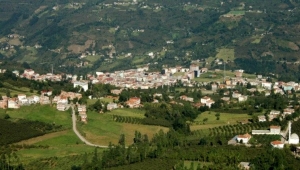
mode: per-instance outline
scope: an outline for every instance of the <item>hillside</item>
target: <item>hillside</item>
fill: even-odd
[[[191,0],[187,1],[177,0],[168,1],[148,0],[123,0],[119,1],[105,0],[80,0],[73,2],[62,0],[38,0],[34,1],[16,0],[2,0],[0,4],[0,56],[2,60],[24,62],[29,63],[31,67],[45,72],[50,71],[53,63],[56,72],[85,73],[98,70],[107,71],[132,68],[145,64],[150,64],[153,70],[160,70],[163,65],[189,65],[191,61],[198,60],[200,65],[211,68],[223,68],[222,61],[227,62],[226,69],[237,69],[242,68],[248,72],[264,74],[275,73],[280,78],[298,80],[299,62],[299,48],[300,4],[300,0],[246,0],[242,1],[234,0],[226,0],[221,2],[216,0]],[[214,62],[217,58],[221,62]]]

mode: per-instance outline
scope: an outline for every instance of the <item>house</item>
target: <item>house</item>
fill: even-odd
[[[88,83],[83,81],[76,81],[73,83],[73,87],[75,88],[79,86],[80,87],[85,91],[89,90],[88,89]]]
[[[295,110],[291,108],[287,108],[283,110],[283,114],[284,116],[293,114],[295,111]]]
[[[5,109],[8,107],[8,101],[6,100],[0,100],[0,108]]]
[[[210,109],[211,107],[215,102],[212,100],[210,100],[206,102],[206,107],[207,105]]]
[[[42,90],[41,93],[41,95],[45,95],[50,96],[52,95],[52,91],[50,90]]]
[[[271,121],[275,118],[278,118],[280,115],[280,111],[275,110],[271,110],[269,116],[268,114],[269,118],[269,121]]]
[[[251,135],[247,133],[243,135],[238,135],[237,137],[237,141],[243,143],[244,144],[249,143],[247,142],[251,139]]]
[[[238,97],[238,101],[240,102],[244,102],[247,101],[248,96],[244,95],[242,95]]]
[[[17,101],[17,98],[11,98],[9,99],[8,100],[8,107],[7,108],[19,109],[20,107],[20,106]]]
[[[116,95],[120,95],[122,91],[122,89],[114,89],[110,91],[112,92],[111,93]]]
[[[250,162],[240,162],[238,166],[240,169],[245,170],[249,170],[250,168]]]
[[[51,102],[50,103],[50,98],[48,96],[44,96],[42,95],[41,94],[40,99],[39,101],[41,105],[50,104]]]
[[[26,95],[24,94],[18,94],[18,100],[26,99]]]
[[[77,109],[78,107],[78,111],[79,113],[82,112],[86,112],[86,105],[78,105]]]
[[[107,110],[111,110],[119,108],[117,107],[119,106],[115,103],[111,103],[107,104]]]
[[[262,115],[260,116],[258,116],[258,121],[261,122],[265,122],[266,120],[266,116]]]
[[[60,99],[56,102],[59,104],[68,104],[68,98],[64,96],[60,97]]]
[[[237,91],[234,91],[232,94],[232,98],[238,98],[243,95],[241,94]]]
[[[270,134],[280,134],[281,130],[281,127],[279,126],[270,126]]]
[[[56,105],[57,110],[61,111],[65,111],[67,109],[67,105],[63,103],[57,103],[57,107]]]
[[[141,102],[140,98],[136,97],[132,97],[125,103],[131,108],[138,108],[140,106],[140,102]]]
[[[212,91],[217,91],[218,86],[216,85],[218,84],[214,83],[212,84],[211,85]]]
[[[195,100],[193,98],[183,95],[179,97],[181,98],[179,99],[186,101],[193,102]]]
[[[27,98],[28,99],[28,103],[31,104],[41,103],[40,102],[40,97],[35,95],[31,96]]]
[[[274,148],[279,148],[280,149],[284,148],[284,143],[278,140],[274,141],[272,141],[271,144]]]
[[[262,82],[262,87],[266,89],[271,90],[272,86],[272,83],[268,82]]]
[[[210,99],[211,101],[211,98],[207,96],[203,96],[205,97],[202,97],[200,101],[202,104],[206,104]]]

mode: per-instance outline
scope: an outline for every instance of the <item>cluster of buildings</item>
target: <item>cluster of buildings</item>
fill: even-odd
[[[61,81],[62,79],[62,75],[60,74],[55,74],[51,73],[43,74],[36,73],[33,69],[25,69],[23,73],[21,74],[16,70],[12,72],[17,76],[19,76],[19,77],[28,79],[38,81],[43,81],[47,80],[54,81]]]
[[[24,94],[18,94],[17,97],[12,97],[2,96],[2,100],[0,100],[0,108],[5,109],[18,109],[22,106],[34,104],[38,104],[38,103],[42,105],[46,104],[50,104],[50,98],[42,93],[40,96],[35,95],[29,96],[28,96]]]
[[[288,130],[288,135],[286,138],[286,132],[281,132],[281,127],[279,126],[270,126],[270,129],[268,130],[252,130],[252,135],[251,135],[247,133],[245,134],[235,136],[235,137],[228,142],[228,144],[234,144],[237,142],[241,143],[246,144],[249,142],[253,135],[280,135],[282,138],[282,140],[276,140],[271,142],[270,144],[275,148],[280,148],[280,149],[284,147],[284,144],[293,144],[298,145],[299,143],[299,136],[295,133],[292,134],[291,131],[291,122],[289,122],[287,132]]]
[[[276,118],[280,118],[278,119],[284,118],[289,115],[293,114],[295,111],[295,109],[288,107],[284,109],[283,110],[282,112],[278,110],[271,110],[269,114],[268,112],[267,116],[264,115],[258,116],[258,121],[260,122],[271,121]]]
[[[96,72],[96,76],[91,75],[88,77],[90,81],[94,84],[98,83],[109,84],[113,85],[117,87],[123,88],[138,89],[138,88],[143,89],[147,89],[154,88],[165,85],[171,85],[176,83],[177,82],[177,78],[175,77],[164,75],[158,72],[145,72],[148,70],[148,66],[144,66],[146,67],[136,69],[132,69],[123,71],[116,71],[112,73],[110,73]]]

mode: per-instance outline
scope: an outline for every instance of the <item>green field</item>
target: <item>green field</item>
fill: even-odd
[[[247,114],[236,114],[224,113],[220,113],[220,119],[218,120],[216,120],[216,115],[215,117],[216,112],[211,111],[207,111],[202,113],[194,120],[194,122],[191,126],[191,130],[205,129],[209,128],[231,124],[236,124],[240,121],[244,121],[249,119],[252,117]],[[207,121],[203,124],[203,120],[207,117]]]
[[[115,109],[106,113],[109,115],[113,115],[126,116],[131,117],[144,118],[145,116],[144,117],[145,112],[144,110],[138,109],[122,108],[124,109]]]
[[[70,112],[66,111],[65,112],[57,111],[56,108],[49,105],[33,105],[29,106],[23,106],[19,109],[14,110],[10,109],[9,109],[5,112],[13,119],[25,119],[35,121],[39,121],[52,124],[52,123],[56,125],[61,125],[66,129],[71,128],[72,123],[71,119],[71,115]]]
[[[221,59],[223,59],[223,61],[229,61],[227,60],[232,61],[234,61],[235,58],[234,53],[234,49],[228,48],[222,48],[217,50],[218,54],[217,53],[216,58]]]
[[[136,124],[122,123],[115,122],[112,118],[112,114],[101,114],[93,112],[88,112],[88,123],[86,124],[78,124],[78,128],[89,141],[96,144],[107,145],[111,142],[116,145],[121,134],[125,134],[126,138],[126,144],[131,144],[133,141],[135,131],[139,131],[143,134],[147,134],[150,138],[161,129],[162,129],[167,132],[168,128],[156,126],[140,125]],[[135,112],[129,114],[129,110],[125,111],[127,115],[129,115],[136,114],[136,110],[132,110]],[[121,114],[121,110],[114,112]]]
[[[231,11],[228,13],[226,14],[229,15],[227,14],[231,15],[240,16],[241,15],[245,15],[245,11],[243,10],[238,10],[240,11],[234,10],[232,11]]]
[[[99,55],[93,55],[95,56],[90,55],[86,57],[87,60],[93,63],[100,59],[102,57]]]
[[[20,94],[25,94],[29,96],[34,95],[36,95],[37,91],[33,91],[33,93],[31,93],[29,88],[25,87],[17,87],[10,84],[6,82],[3,82],[4,87],[2,88],[0,88],[0,95],[6,95],[7,90],[11,91],[10,92],[10,95],[13,96]]]

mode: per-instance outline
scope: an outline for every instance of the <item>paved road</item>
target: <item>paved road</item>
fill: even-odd
[[[72,115],[73,129],[74,133],[78,136],[79,139],[87,145],[95,147],[104,148],[108,148],[108,146],[100,145],[93,144],[88,141],[79,133],[77,129],[76,122],[77,121],[75,113],[74,106],[71,106],[72,110]]]

